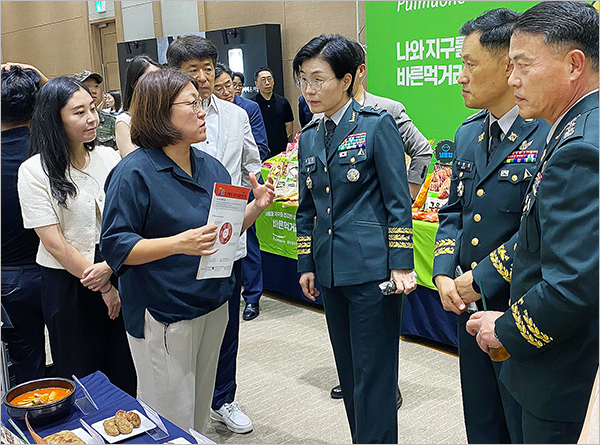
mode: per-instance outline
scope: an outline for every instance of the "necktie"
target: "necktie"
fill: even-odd
[[[330,148],[331,144],[332,137],[335,130],[336,125],[334,121],[332,120],[326,120],[325,123],[325,140],[324,138],[326,153],[328,153]]]
[[[492,157],[495,151],[500,143],[500,138],[502,131],[497,120],[491,124],[490,135],[490,142],[488,156],[488,162]]]

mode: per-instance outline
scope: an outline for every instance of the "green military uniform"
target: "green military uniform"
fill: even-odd
[[[115,133],[116,118],[112,114],[105,112],[102,110],[98,110],[99,119],[99,123],[97,129],[97,141],[98,145],[102,145],[111,147],[117,149]]]
[[[488,162],[488,148],[490,140],[490,112],[483,110],[464,121],[455,136],[456,150],[452,176],[449,201],[439,212],[440,227],[437,232],[434,257],[433,276],[442,275],[454,278],[457,265],[464,271],[472,270],[476,281],[482,284],[489,309],[504,311],[508,309],[510,274],[510,267],[499,267],[497,262],[489,260],[489,253],[511,238],[518,231],[523,197],[536,169],[537,154],[541,152],[550,127],[545,121],[520,118],[517,108],[508,112],[517,115],[512,125]],[[506,403],[511,399],[497,379],[502,364],[492,362],[487,354],[480,350],[474,337],[467,333],[465,326],[470,314],[465,312],[458,317],[459,359],[464,414],[468,443],[511,443],[507,422],[511,422],[512,411]],[[513,437],[512,442],[518,442],[520,437]]]
[[[389,279],[391,269],[413,269],[411,202],[407,181],[402,140],[392,117],[386,112],[365,107],[352,100],[334,131],[329,152],[325,147],[325,119],[310,122],[303,130],[299,140],[299,205],[296,217],[298,244],[298,269],[300,273],[315,272],[321,285],[326,316],[353,440],[357,443],[397,443],[397,424],[396,401],[398,362],[398,299],[394,296],[383,296],[378,287],[379,282]]]
[[[599,257],[598,242],[599,211],[598,96],[597,90],[576,103],[561,120],[542,154],[524,203],[517,243],[508,244],[502,250],[515,253],[510,295],[513,303],[508,311],[496,321],[495,333],[512,356],[503,364],[500,378],[527,415],[550,422],[534,428],[523,427],[524,441],[532,443],[576,443],[585,415],[598,364]],[[558,424],[564,432],[553,431]]]

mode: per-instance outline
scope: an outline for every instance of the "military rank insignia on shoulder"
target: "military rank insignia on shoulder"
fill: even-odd
[[[378,115],[381,115],[385,110],[381,108],[378,108],[376,109],[370,106],[363,106],[360,108],[360,112],[362,113],[366,113]]]
[[[474,121],[485,116],[487,112],[486,110],[480,110],[480,111],[471,115],[464,120],[462,124],[463,125]]]
[[[314,119],[307,123],[301,130],[301,132],[303,132],[308,129],[314,127],[312,126],[316,126],[320,121],[319,119]]]

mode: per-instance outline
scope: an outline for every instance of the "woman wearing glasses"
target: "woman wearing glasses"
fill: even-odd
[[[312,300],[320,293],[315,288],[315,275],[320,282],[328,327],[352,436],[353,443],[398,443],[396,402],[399,337],[398,300],[395,295],[383,295],[378,285],[384,281],[393,280],[396,293],[409,293],[417,287],[413,267],[411,202],[405,168],[403,144],[393,118],[385,111],[362,107],[351,98],[354,77],[361,60],[353,41],[338,35],[322,35],[311,40],[296,55],[293,61],[294,75],[312,113],[323,113],[323,118],[315,120],[304,128],[299,140],[299,206],[296,218],[298,242],[298,268],[301,275],[300,284],[306,297]]]
[[[144,75],[137,83],[131,105],[131,140],[141,148],[128,155],[113,172],[107,182],[107,194],[101,244],[108,263],[119,277],[125,326],[139,379],[139,397],[182,428],[192,427],[204,433],[208,421],[220,346],[227,322],[227,307],[223,303],[232,295],[233,277],[195,280],[200,256],[215,254],[216,225],[206,225],[214,182],[230,183],[229,173],[218,160],[189,146],[206,139],[205,113],[202,108],[195,82],[188,74],[172,69],[165,69]],[[250,178],[256,199],[247,206],[242,230],[248,227],[272,201],[274,195],[273,184],[259,185],[251,173]]]

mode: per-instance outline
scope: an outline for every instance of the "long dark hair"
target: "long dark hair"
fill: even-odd
[[[62,76],[52,79],[39,90],[32,118],[31,127],[31,155],[40,154],[43,169],[50,181],[52,197],[56,199],[61,206],[67,208],[66,201],[68,196],[72,198],[76,196],[77,189],[70,175],[71,150],[62,119],[61,111],[76,91],[83,89],[89,93],[89,89],[82,83],[72,78]],[[95,147],[95,140],[84,144],[85,148],[90,151]]]
[[[129,111],[135,86],[138,80],[144,73],[149,66],[153,65],[159,68],[163,67],[147,55],[139,55],[134,57],[127,68],[126,81],[123,96],[123,111]]]
[[[121,95],[119,91],[113,90],[108,92],[113,98],[115,102],[114,106],[113,106],[111,111],[113,111],[117,113],[121,111],[122,104]]]

